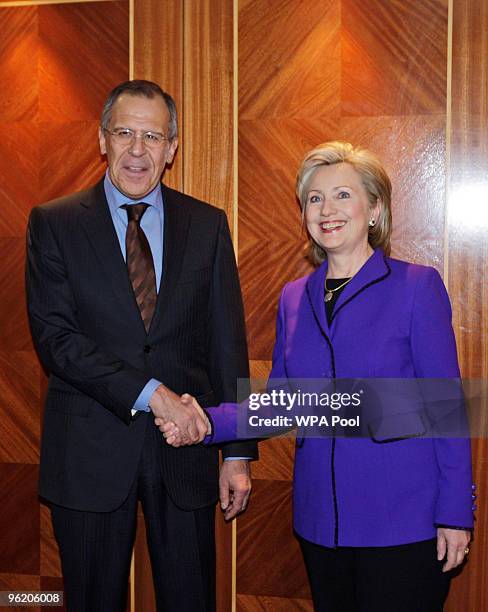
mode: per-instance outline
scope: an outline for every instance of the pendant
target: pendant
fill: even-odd
[[[333,297],[333,292],[327,291],[325,295],[324,300],[325,302],[329,302]]]

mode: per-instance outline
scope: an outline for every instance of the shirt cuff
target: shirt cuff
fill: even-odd
[[[253,459],[250,457],[227,457],[223,460],[226,461],[231,461],[242,460],[246,460],[250,461]]]
[[[133,406],[132,410],[133,414],[138,411],[150,412],[149,402],[154,392],[159,385],[163,383],[155,379],[150,379],[141,392]]]

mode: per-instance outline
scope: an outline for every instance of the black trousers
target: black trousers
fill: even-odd
[[[340,547],[335,549],[320,546],[299,538],[311,587],[315,612],[441,612],[449,590],[450,576],[441,572],[444,561],[437,562],[436,539],[406,545],[387,547],[358,548]]]
[[[161,473],[158,446],[164,442],[158,429],[148,421],[143,452],[137,476],[127,499],[117,510],[107,513],[77,511],[53,505],[51,511],[54,532],[59,545],[65,589],[65,599],[69,612],[124,612],[126,608],[131,555],[136,529],[137,500],[142,502],[158,612],[213,612],[215,608],[215,545],[214,530],[215,506],[191,511],[184,511],[175,506],[164,489]]]

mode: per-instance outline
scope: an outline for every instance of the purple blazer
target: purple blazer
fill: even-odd
[[[459,372],[449,299],[440,276],[435,269],[388,258],[378,248],[338,297],[330,326],[327,321],[323,300],[327,261],[309,276],[287,283],[280,298],[271,378],[459,378]],[[338,438],[306,438],[296,447],[293,491],[295,531],[306,540],[325,546],[387,546],[404,544],[436,537],[436,524],[465,527],[473,526],[471,452],[469,438],[409,438],[379,444],[368,438]],[[218,407],[208,409],[213,423],[212,444],[236,439],[239,404],[222,404]]]

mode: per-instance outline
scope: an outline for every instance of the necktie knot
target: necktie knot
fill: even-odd
[[[139,224],[141,219],[149,205],[146,203],[138,203],[140,204],[128,205],[128,204],[121,206],[126,210],[129,222],[134,221]]]

